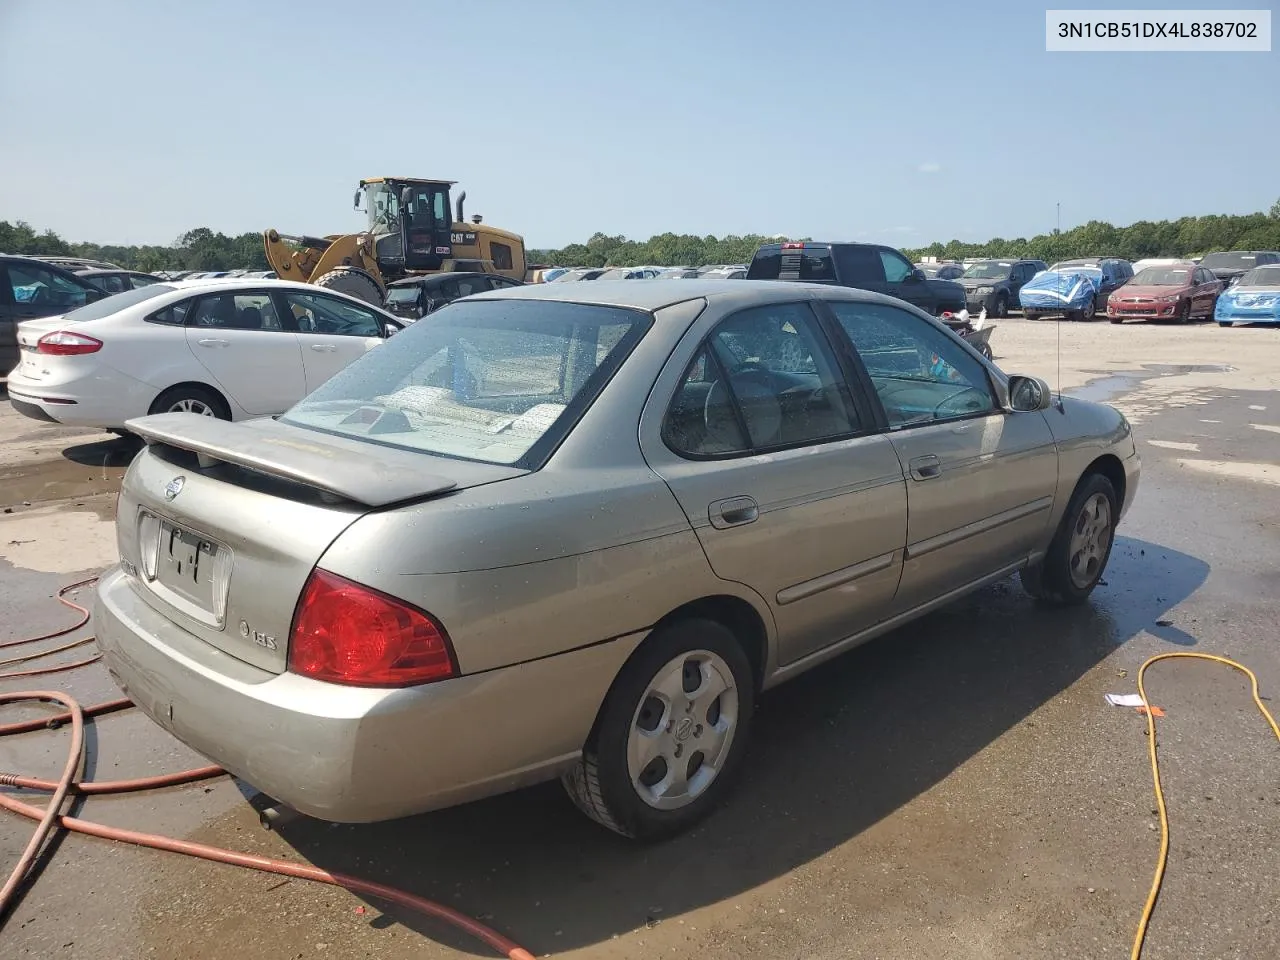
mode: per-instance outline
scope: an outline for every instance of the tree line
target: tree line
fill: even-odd
[[[1022,257],[1052,262],[1077,256],[1106,255],[1132,260],[1161,256],[1193,256],[1213,251],[1251,249],[1280,250],[1280,203],[1278,199],[1268,213],[1200,216],[1161,221],[1140,221],[1120,228],[1097,219],[1068,230],[1015,239],[996,238],[980,244],[956,240],[903,251],[915,261],[925,256],[956,260],[977,257]],[[186,232],[170,245],[108,245],[68,242],[52,231],[37,232],[29,223],[0,221],[0,252],[41,256],[76,256],[113,262],[128,268],[145,271],[188,270],[268,269],[259,232],[230,236],[202,227]],[[701,265],[747,263],[760,244],[789,240],[811,240],[757,235],[700,236],[667,232],[642,241],[597,232],[589,240],[559,249],[528,250],[528,262],[570,267]]]
[[[0,252],[36,256],[68,256],[111,262],[130,269],[146,272],[173,270],[194,270],[209,271],[239,269],[268,270],[261,233],[254,232],[231,236],[202,227],[186,232],[169,245],[118,245],[83,242],[71,243],[49,230],[38,233],[29,223],[0,221]]]

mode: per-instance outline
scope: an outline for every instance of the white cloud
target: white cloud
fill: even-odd
[[[940,172],[942,168],[940,163],[933,161],[929,161],[918,164],[917,169],[920,173],[930,174]]]

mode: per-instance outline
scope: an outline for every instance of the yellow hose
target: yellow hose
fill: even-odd
[[[1131,960],[1140,960],[1145,938],[1166,869],[1169,847],[1169,824],[1158,764],[1154,715],[1144,687],[1144,675],[1149,667],[1158,661],[1178,658],[1195,659],[1224,664],[1246,675],[1250,680],[1252,697],[1257,707],[1270,726],[1278,741],[1280,741],[1280,727],[1260,698],[1258,677],[1248,668],[1226,657],[1203,653],[1173,652],[1153,656],[1143,663],[1137,674],[1137,688],[1145,706],[1149,754],[1161,828],[1161,843],[1155,874],[1132,947]]]

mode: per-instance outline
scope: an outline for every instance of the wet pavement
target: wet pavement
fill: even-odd
[[[1258,672],[1274,712],[1280,699],[1280,395],[1265,389],[1260,350],[1280,373],[1280,337],[1242,339],[1179,327],[1174,346],[1106,352],[1108,364],[1067,362],[1067,392],[1099,391],[1133,417],[1145,466],[1137,501],[1124,523],[1106,577],[1089,606],[1049,611],[1028,602],[1015,581],[1003,582],[764,695],[738,790],[726,807],[690,835],[651,848],[629,844],[592,825],[551,785],[421,817],[371,826],[333,826],[305,820],[265,833],[243,797],[251,789],[227,779],[143,796],[89,799],[80,816],[301,861],[404,887],[482,918],[542,956],[616,958],[1126,958],[1159,848],[1143,718],[1134,710],[1107,706],[1104,693],[1133,693],[1137,667],[1155,652],[1204,651],[1236,657]],[[71,836],[59,847],[0,935],[0,957],[451,958],[491,954],[439,924],[338,890]],[[1169,871],[1143,955],[1150,960],[1280,956],[1280,747],[1252,705],[1244,681],[1223,667],[1177,660],[1150,669],[1149,693],[1168,714],[1159,721],[1159,743],[1173,832]],[[33,503],[0,521],[0,638],[53,628],[70,616],[51,599],[59,586],[95,571],[92,549],[62,542],[32,555],[7,532],[42,508],[58,517],[75,516],[74,537],[108,526],[110,496],[73,493],[59,504]],[[202,762],[135,712],[104,718],[90,730],[88,776],[114,778],[166,772]],[[59,767],[66,734],[43,731],[0,741],[0,768],[50,776]],[[1049,370],[1039,330],[1023,333],[1014,319],[992,339],[1006,369]],[[117,695],[99,667],[45,680],[88,703]],[[0,863],[11,863],[26,840],[28,824],[0,813]],[[1090,326],[1089,335],[1143,345],[1161,328]],[[0,681],[0,690],[31,688],[33,681]],[[1185,370],[1221,361],[1234,370]],[[13,707],[0,722],[35,714]]]

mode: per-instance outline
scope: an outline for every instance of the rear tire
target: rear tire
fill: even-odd
[[[1031,321],[1038,321],[1042,319],[1042,315],[1032,311],[1023,309],[1024,320]]]
[[[1218,327],[1224,328],[1232,326],[1231,322],[1223,321],[1218,321]]]
[[[754,676],[744,651],[730,631],[715,621],[693,618],[659,629],[634,652],[609,690],[579,762],[562,777],[563,786],[579,809],[602,826],[630,839],[655,840],[681,833],[710,813],[724,797],[745,751],[754,704]]]
[[[1027,593],[1038,600],[1057,605],[1073,605],[1085,602],[1104,574],[1113,544],[1120,506],[1114,487],[1106,477],[1098,473],[1091,473],[1083,477],[1074,492],[1044,559],[1020,572],[1020,579]]]
[[[333,269],[314,281],[314,285],[348,295],[379,308],[384,306],[384,298],[382,289],[372,275],[358,267],[342,266]]]
[[[216,391],[197,385],[178,385],[163,392],[158,396],[149,409],[149,414],[173,412],[183,412],[226,420],[231,420],[231,414],[228,404]]]

